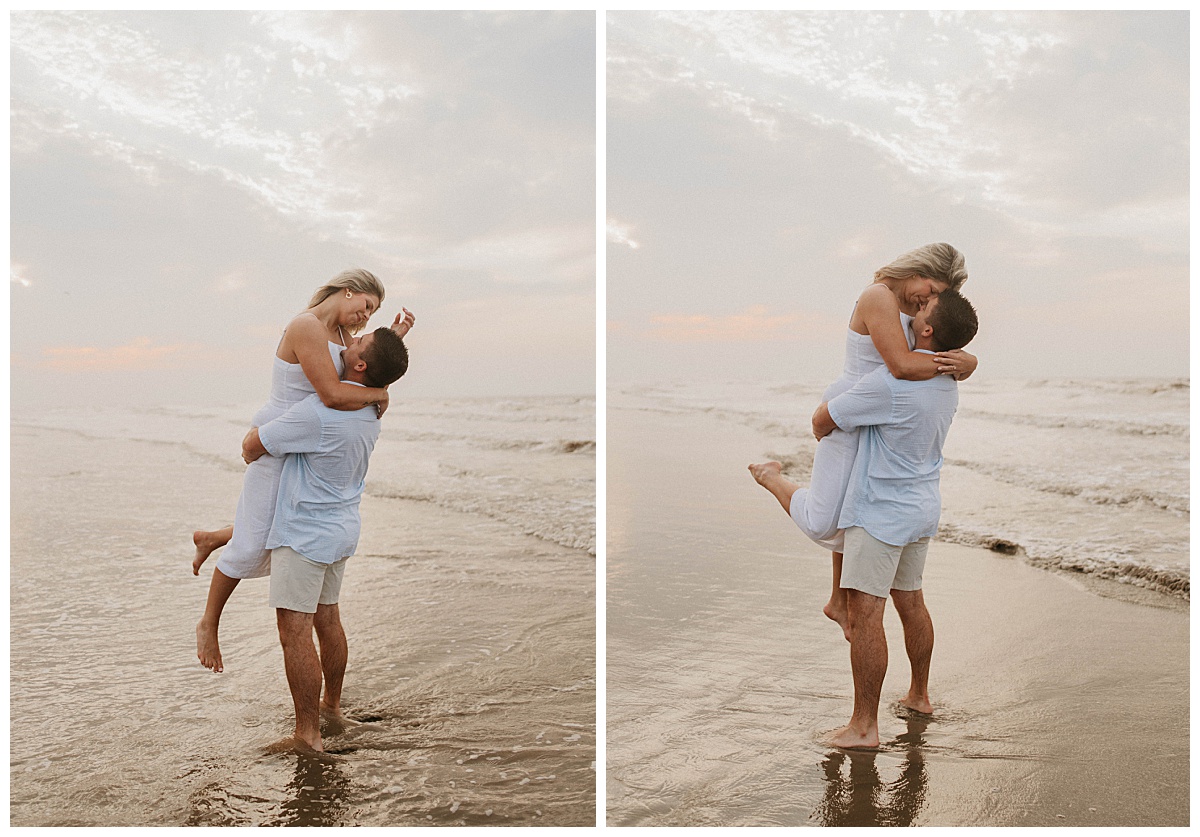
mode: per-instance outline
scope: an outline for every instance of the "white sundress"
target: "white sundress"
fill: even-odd
[[[262,577],[270,574],[270,552],[265,546],[273,522],[280,478],[284,458],[264,455],[247,467],[236,512],[232,539],[220,554],[216,567],[227,576],[240,579]],[[315,393],[300,364],[291,364],[275,356],[269,401],[253,417],[252,426],[259,427],[283,414],[293,405]],[[328,347],[339,377],[343,374],[342,345],[328,341]]]
[[[817,544],[835,552],[843,552],[844,532],[837,526],[857,451],[859,430],[845,431],[835,429],[818,443],[813,463],[809,488],[796,490],[791,498],[790,515],[799,528]],[[823,393],[821,402],[827,402],[852,388],[861,378],[885,363],[869,335],[860,334],[848,328],[843,373]],[[900,312],[901,323],[911,351],[916,343],[911,330],[912,317]]]

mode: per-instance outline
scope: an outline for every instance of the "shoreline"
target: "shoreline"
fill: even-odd
[[[1036,381],[986,379],[961,389],[962,404],[947,442],[942,480],[941,540],[1025,554],[1029,564],[1129,582],[1130,586],[1157,589],[1190,602],[1190,540],[1186,396],[1172,392],[1159,409],[1119,381],[1101,381],[1101,387],[1038,386]],[[747,461],[779,460],[792,480],[806,485],[816,448],[808,426],[807,412],[819,399],[820,390],[808,385],[756,386],[742,382],[666,386],[613,393],[609,401],[610,415],[638,416],[649,423],[708,420],[709,437],[744,438]],[[1161,426],[1173,432],[1148,432]]]

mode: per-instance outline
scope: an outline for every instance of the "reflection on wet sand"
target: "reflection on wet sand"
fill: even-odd
[[[263,824],[271,826],[338,826],[347,824],[345,820],[350,809],[351,784],[345,772],[345,764],[316,756],[300,754],[296,756],[295,773],[287,787],[288,800],[280,804],[278,814]]]
[[[815,818],[824,826],[912,826],[926,801],[928,780],[922,749],[925,731],[933,718],[911,714],[907,717],[907,731],[881,747],[885,751],[904,751],[904,758],[898,779],[886,782],[881,779],[876,764],[876,759],[880,751],[859,751],[839,750],[831,752],[822,763],[825,780],[825,793],[815,812]],[[849,761],[848,775],[843,769]]]

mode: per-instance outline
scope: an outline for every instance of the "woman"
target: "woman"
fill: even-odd
[[[913,318],[931,298],[948,289],[959,289],[967,278],[964,256],[951,245],[938,242],[908,252],[876,271],[874,281],[860,296],[850,319],[843,374],[823,392],[823,403],[852,388],[860,378],[884,364],[897,379],[926,380],[946,373],[962,381],[978,366],[976,357],[960,349],[931,355],[912,351],[913,339],[909,326]],[[846,597],[840,586],[843,536],[837,524],[857,449],[857,432],[836,430],[817,444],[809,489],[802,489],[782,476],[779,461],[748,466],[757,481],[771,492],[800,528],[815,542],[833,551],[833,580],[831,598],[822,611],[847,632]]]
[[[363,387],[341,381],[342,367],[341,352],[346,348],[346,334],[356,335],[385,298],[382,283],[367,270],[355,269],[342,272],[316,291],[307,309],[288,323],[275,354],[270,401],[251,420],[255,428],[282,415],[289,407],[316,392],[326,406],[341,410],[356,410],[374,404],[382,417],[388,403],[387,389]],[[192,537],[197,551],[192,566],[195,575],[212,551],[229,544],[219,559],[211,582],[205,612],[196,629],[198,658],[205,667],[218,672],[224,670],[218,643],[219,620],[226,601],[241,579],[265,576],[270,572],[269,552],[265,547],[273,519],[283,459],[265,455],[247,467],[233,526],[218,531],[196,531]],[[412,314],[403,308],[391,327],[402,338],[416,322]]]

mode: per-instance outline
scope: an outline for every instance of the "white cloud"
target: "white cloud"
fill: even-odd
[[[353,33],[344,28],[341,40],[323,36],[306,24],[322,19],[291,15],[199,17],[199,25],[228,26],[227,54],[219,64],[190,51],[172,51],[161,32],[139,29],[112,14],[66,13],[19,13],[13,16],[12,40],[14,60],[23,59],[13,78],[23,97],[37,96],[36,109],[65,113],[57,129],[87,142],[95,151],[127,163],[142,176],[153,177],[147,157],[216,176],[244,190],[287,218],[340,231],[353,241],[377,242],[382,234],[367,223],[363,213],[345,210],[368,185],[355,181],[329,150],[330,140],[348,130],[371,130],[387,104],[416,95],[415,90],[394,77],[395,69],[354,62]],[[252,40],[265,34],[281,49],[265,50]]]
[[[632,237],[632,226],[610,218],[607,222],[606,227],[607,240],[612,243],[620,244],[636,250],[642,245]]]
[[[1071,141],[1049,124],[1076,99],[1097,97],[1084,89],[1040,111],[1028,107],[1018,120],[995,106],[1026,87],[1057,90],[1064,72],[1091,73],[1106,96],[1119,84],[1164,92],[1153,69],[1124,80],[1100,62],[1105,39],[1119,39],[1120,20],[1044,13],[682,12],[611,13],[608,95],[612,101],[643,102],[674,89],[685,90],[715,109],[739,116],[768,139],[802,135],[807,125],[861,143],[906,172],[975,205],[1021,217],[1044,214],[1053,198],[1042,185],[1069,171],[1075,182],[1104,182],[1091,171],[1075,173],[1106,134],[1135,132],[1104,116],[1099,103],[1074,119],[1085,142]],[[1064,224],[1089,208],[1058,201]],[[1011,153],[1029,141],[1028,173]],[[1139,103],[1151,113],[1160,105],[1144,95]],[[1102,45],[1091,51],[1085,39],[1093,35]],[[1029,133],[1041,129],[1040,147]],[[1097,129],[1087,137],[1088,122]]]

